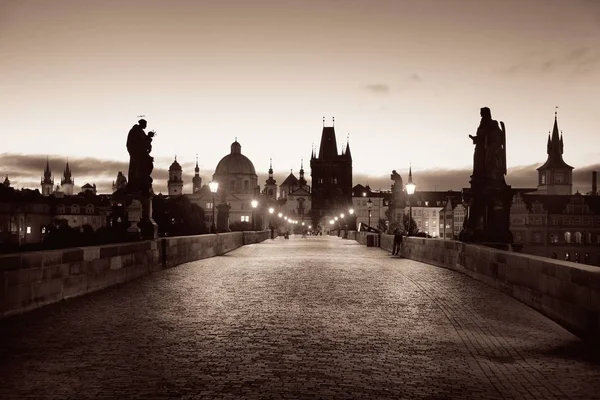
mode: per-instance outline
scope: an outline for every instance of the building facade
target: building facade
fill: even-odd
[[[522,245],[522,252],[529,254],[594,265],[600,265],[600,198],[597,194],[596,174],[592,173],[592,191],[588,196],[578,193],[572,194],[572,167],[565,163],[562,157],[564,145],[563,138],[559,133],[556,112],[553,129],[547,141],[547,160],[538,170],[538,189],[513,189],[513,199],[510,212],[510,229],[513,234],[514,242]]]

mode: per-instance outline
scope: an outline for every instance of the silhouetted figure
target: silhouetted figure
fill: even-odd
[[[147,134],[144,131],[147,125],[146,120],[140,119],[137,124],[133,126],[129,132],[127,140],[127,147],[130,157],[128,176],[128,183],[127,187],[130,192],[136,193],[151,194],[152,182],[151,173],[153,169],[153,159],[150,155],[152,148],[151,142],[155,132],[151,131]]]
[[[401,229],[397,227],[394,231],[393,247],[392,254],[393,255],[399,255],[400,250],[401,246],[403,233]]]
[[[477,130],[476,136],[469,135],[475,145],[473,171],[472,177],[477,178],[487,178],[498,181],[504,181],[504,176],[506,173],[506,155],[505,142],[506,138],[504,122],[500,122],[502,129],[499,128],[498,121],[492,120],[490,108],[484,107],[480,109],[481,120],[480,125]]]
[[[473,172],[470,183],[472,188],[464,194],[464,198],[469,204],[469,215],[459,237],[462,242],[479,242],[512,243],[512,237],[509,227],[510,206],[512,199],[512,193],[504,178],[506,171],[506,132],[504,124],[500,121],[501,129],[498,122],[492,119],[490,108],[484,107],[480,109],[481,120],[475,136],[469,135],[475,145],[473,168]]]

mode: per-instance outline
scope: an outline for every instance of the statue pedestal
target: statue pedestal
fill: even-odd
[[[122,196],[122,202],[126,205],[127,219],[131,223],[127,231],[132,240],[137,240],[141,239],[146,240],[156,239],[158,236],[158,226],[152,218],[152,200],[150,196],[142,195],[138,193],[124,193],[117,196]]]
[[[135,239],[139,239],[141,230],[138,226],[139,221],[142,219],[142,215],[143,207],[141,202],[134,198],[126,209],[127,214],[130,225],[127,230],[128,235]]]
[[[225,203],[220,203],[222,204],[217,205],[217,232],[230,232],[229,225],[229,210],[232,207]]]
[[[152,217],[152,201],[151,197],[144,198],[142,203],[143,205],[142,219],[138,222],[138,226],[140,229],[142,239],[146,240],[150,240],[158,238],[158,226]]]
[[[460,234],[459,239],[464,242],[487,243],[513,243],[513,236],[509,229],[510,217],[510,207],[512,200],[512,192],[511,187],[502,182],[495,181],[485,178],[471,178],[471,189],[465,193],[465,199],[469,206],[469,214],[463,229]]]

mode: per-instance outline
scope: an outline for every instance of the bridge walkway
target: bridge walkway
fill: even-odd
[[[353,398],[562,399],[600,399],[600,360],[598,350],[587,345],[557,324],[519,302],[483,284],[452,271],[393,256],[382,250],[335,237],[291,237],[290,241],[281,238],[239,248],[223,256],[192,262],[101,292],[52,305],[32,312],[0,320],[0,399],[77,399],[114,398],[118,399],[275,398]]]

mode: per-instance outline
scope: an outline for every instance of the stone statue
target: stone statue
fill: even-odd
[[[128,183],[127,187],[130,192],[134,193],[151,194],[152,182],[151,173],[153,169],[153,159],[150,155],[152,148],[152,139],[155,135],[154,131],[150,131],[147,135],[144,131],[147,125],[146,120],[140,119],[137,124],[133,126],[129,132],[126,144],[130,157],[128,176]]]
[[[503,122],[500,122],[501,129],[498,122],[492,119],[490,109],[485,107],[480,109],[481,120],[476,136],[469,135],[475,145],[473,172],[470,183],[472,187],[462,194],[468,205],[468,216],[459,237],[462,242],[497,243],[511,243],[513,239],[509,228],[510,218],[510,204],[512,200],[512,188],[506,184],[504,177],[506,173],[506,130]]]
[[[495,181],[502,183],[504,183],[504,176],[506,173],[506,163],[505,140],[505,127],[503,122],[501,122],[502,129],[499,128],[497,121],[493,121],[492,129],[488,133],[487,138],[485,164],[486,173],[486,177]]]
[[[497,181],[504,182],[504,175],[506,174],[505,129],[504,123],[501,121],[502,130],[498,126],[498,121],[492,120],[490,108],[484,107],[480,109],[481,121],[476,136],[469,135],[475,145],[473,168],[472,178],[485,178]]]

